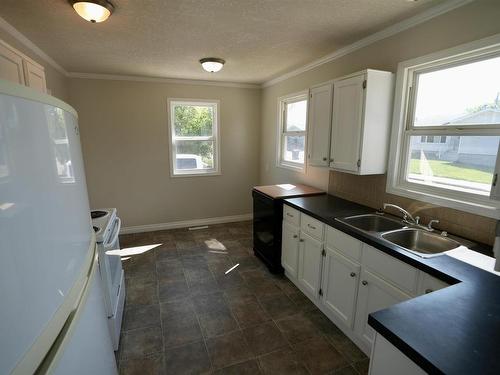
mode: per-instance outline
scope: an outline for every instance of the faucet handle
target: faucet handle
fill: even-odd
[[[418,225],[420,220],[420,216],[416,216],[414,219],[415,223]]]
[[[428,226],[427,226],[429,231],[433,231],[435,229],[433,228],[432,227],[432,226],[435,222],[437,225],[440,221],[436,219],[433,219],[429,221]]]

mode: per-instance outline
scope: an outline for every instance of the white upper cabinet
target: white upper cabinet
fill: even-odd
[[[0,79],[2,79],[24,85],[23,60],[22,56],[18,54],[14,51],[6,46],[0,43]]]
[[[0,40],[0,79],[6,80],[30,87],[45,93],[47,91],[46,86],[46,82],[44,68],[20,52],[16,50]]]
[[[46,82],[44,69],[39,65],[25,59],[23,62],[24,69],[25,81],[26,85],[30,87],[45,93],[46,91]]]
[[[323,166],[328,167],[329,163],[330,143],[331,122],[332,108],[333,83],[328,83],[320,86],[316,86],[310,89],[308,117],[308,165],[315,166]]]
[[[333,98],[333,108],[330,149],[330,168],[338,170],[358,174],[382,174],[386,172],[393,92],[394,75],[390,72],[378,71],[369,69],[334,81]]]

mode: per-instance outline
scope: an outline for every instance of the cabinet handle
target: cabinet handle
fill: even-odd
[[[362,285],[366,286],[368,283],[366,280],[363,280],[362,283]]]
[[[322,158],[323,161],[327,161],[327,158],[325,157]]]
[[[304,242],[304,239],[301,239],[298,241],[303,242]]]
[[[351,277],[355,277],[356,275],[356,273],[355,272],[351,272],[350,275]]]
[[[298,235],[293,235],[293,238],[298,238]]]
[[[287,212],[286,215],[290,217],[293,217],[293,215]]]
[[[316,229],[316,227],[309,224],[308,223],[308,227],[312,229]]]
[[[428,294],[433,292],[433,290],[431,289],[426,289],[425,292],[425,294]]]

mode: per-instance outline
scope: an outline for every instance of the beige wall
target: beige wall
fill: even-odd
[[[334,194],[377,208],[385,201],[394,201],[400,203],[423,216],[425,221],[428,217],[436,217],[441,220],[441,228],[483,242],[492,243],[493,239],[494,221],[454,210],[437,208],[418,202],[385,194],[385,176],[362,177],[314,168],[309,168],[306,175],[293,172],[275,167],[277,114],[276,109],[277,97],[305,89],[312,85],[337,77],[367,68],[386,70],[396,72],[398,63],[402,61],[489,36],[500,32],[500,2],[496,0],[478,0],[472,3],[354,52],[339,59],[265,89],[262,93],[262,115],[260,176],[262,184],[292,181],[299,181],[322,187],[327,183],[329,193]]]
[[[194,85],[80,79],[70,79],[70,102],[78,112],[88,189],[92,207],[117,207],[125,226],[167,223],[175,221],[245,214],[251,213],[251,187],[258,184],[259,173],[258,168],[260,129],[260,90]],[[170,156],[167,128],[167,101],[169,97],[220,100],[221,164],[222,176],[171,178],[169,167]]]
[[[52,95],[64,101],[68,102],[68,78],[39,56],[26,47],[2,29],[0,29],[0,39],[32,59],[44,67],[45,71],[47,87],[51,92]]]

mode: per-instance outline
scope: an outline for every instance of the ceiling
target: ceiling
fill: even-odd
[[[416,2],[405,0],[141,0],[111,0],[115,7],[115,13],[105,22],[93,25],[79,17],[66,0],[2,0],[0,15],[69,72],[133,75],[155,77],[213,80],[252,83],[261,83],[301,66],[393,24],[443,2],[442,0],[420,0]],[[227,61],[222,72],[215,74],[205,73],[198,62],[201,57],[219,56]]]

